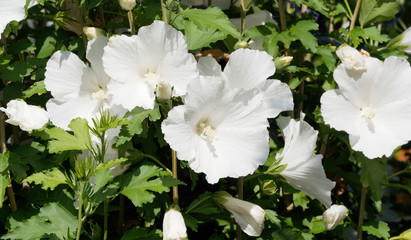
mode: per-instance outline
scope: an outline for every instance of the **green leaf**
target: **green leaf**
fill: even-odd
[[[56,45],[57,41],[53,36],[49,36],[44,40],[43,44],[40,49],[37,55],[37,58],[46,58],[50,56],[55,50]]]
[[[32,183],[33,181],[36,185],[41,184],[43,189],[48,190],[46,189],[54,190],[54,188],[61,184],[67,184],[66,177],[59,169],[55,168],[39,173],[37,173],[33,174],[25,179],[23,182],[27,182]]]
[[[363,0],[361,4],[359,16],[359,21],[362,26],[373,23],[377,23],[387,21],[393,19],[400,9],[399,4],[396,0]]]
[[[223,33],[228,34],[238,39],[242,37],[241,36],[238,29],[235,28],[228,18],[220,8],[216,7],[209,7],[206,9],[186,9],[178,14],[188,19],[197,23],[197,25],[206,26],[211,26],[217,29]]]
[[[152,202],[155,196],[153,192],[159,192],[157,193],[167,192],[170,190],[169,187],[165,186],[159,176],[164,173],[161,169],[155,166],[150,166],[144,165],[131,172],[123,175],[119,177],[120,182],[122,187],[121,193],[129,198],[133,203],[136,207],[140,207],[144,204],[148,202]]]
[[[324,1],[320,0],[293,0],[300,8],[301,4],[304,4],[309,7],[319,12],[324,15],[324,16],[329,17],[329,10],[326,5]]]
[[[356,27],[348,33],[345,29],[339,29],[352,40],[353,47],[355,48],[361,43],[365,40],[371,39],[378,42],[383,43],[381,42],[386,42],[390,39],[389,38],[388,36],[384,34],[380,34],[377,28],[373,26],[374,27],[364,28]]]
[[[132,118],[129,125],[127,125],[127,128],[130,134],[132,135],[136,134],[140,134],[143,130],[143,126],[142,125],[144,120],[148,117],[153,122],[158,120],[161,118],[161,114],[158,107],[157,107],[153,109],[149,109],[147,110],[140,107],[136,107],[131,111],[126,114],[125,117],[126,118],[131,116]]]
[[[306,195],[303,193],[299,191],[295,193],[293,193],[293,200],[295,207],[297,207],[301,206],[303,210],[305,210],[309,207],[307,206],[309,202],[309,201]]]
[[[94,178],[95,184],[93,187],[94,191],[97,191],[105,185],[112,179],[112,174],[110,169],[108,168],[103,170],[102,170],[94,174]]]
[[[291,26],[290,31],[291,34],[301,41],[301,42],[306,49],[310,50],[315,53],[318,45],[317,38],[313,36],[313,34],[309,31],[314,30],[318,30],[318,24],[314,22],[316,21],[310,20],[301,20],[297,22],[297,24]]]
[[[37,82],[36,82],[28,89],[24,91],[23,90],[23,94],[24,98],[28,98],[36,94],[39,95],[41,95],[47,92],[46,88],[45,87],[44,81],[39,81]]]
[[[274,211],[270,209],[266,209],[264,210],[265,212],[265,218],[274,224],[277,228],[281,228],[281,221],[278,217],[278,214]]]
[[[316,54],[320,55],[322,58],[323,63],[326,65],[329,70],[329,71],[333,71],[335,69],[336,59],[332,53],[332,51],[326,46],[319,46],[317,50]]]
[[[388,183],[388,178],[387,180],[386,172],[383,167],[377,159],[369,159],[363,156],[363,154],[356,153],[355,156],[357,158],[361,161],[361,171],[362,181],[364,186],[372,188],[371,189],[372,196],[375,202],[381,200],[383,191],[382,190],[383,185]]]
[[[11,81],[18,81],[18,82],[22,81],[25,77],[30,75],[33,70],[27,63],[28,62],[14,62],[5,69],[1,71],[0,77],[3,79]]]
[[[213,197],[213,193],[207,192],[202,194],[191,203],[187,208],[186,212],[194,213],[207,214],[214,214],[222,212],[220,207],[215,201]]]
[[[183,212],[182,215],[184,219],[184,221],[187,227],[188,227],[194,231],[197,232],[198,224],[197,225],[197,220],[193,217],[190,215]]]
[[[378,222],[374,221],[370,222],[367,222],[362,225],[362,229],[370,234],[379,238],[388,239],[390,236],[389,231],[390,229],[387,223],[379,221]]]
[[[58,203],[50,203],[41,208],[39,214],[32,217],[26,221],[19,222],[17,226],[9,231],[7,234],[3,235],[1,239],[38,239],[42,237],[47,234],[53,234],[59,239],[71,239],[75,238],[75,233],[77,229],[77,218],[73,215],[66,209]]]
[[[162,238],[158,232],[156,231],[150,231],[146,229],[142,229],[138,227],[136,227],[134,228],[129,230],[124,233],[121,239],[122,240],[137,240],[135,239],[142,240],[161,240]]]
[[[120,159],[110,160],[99,164],[94,171],[94,173],[98,173],[99,171],[107,169],[112,167],[118,164],[120,164],[125,162],[129,159],[125,158],[118,158]]]
[[[5,195],[6,189],[11,184],[9,176],[7,171],[3,171],[5,172],[0,172],[0,208],[4,207],[3,206],[3,203],[5,199]]]
[[[49,136],[51,138],[56,140],[49,141],[48,147],[50,153],[54,153],[69,150],[87,150],[91,145],[91,141],[89,133],[89,129],[87,120],[79,118],[76,118],[71,121],[68,127],[74,131],[74,135],[71,134],[60,128],[56,127],[49,129],[44,130]]]
[[[203,47],[208,47],[210,44],[219,40],[223,40],[226,36],[227,35],[222,32],[218,31],[218,29],[212,26],[210,26],[204,25],[206,26],[197,25],[194,21],[186,20],[184,26],[184,31],[185,33],[187,46],[189,50],[194,50],[199,49]]]

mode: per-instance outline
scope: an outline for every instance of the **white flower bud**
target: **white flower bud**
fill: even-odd
[[[401,40],[400,41],[399,46],[403,47],[403,51],[408,54],[411,54],[411,27],[410,27],[404,31],[400,36],[401,36]]]
[[[171,98],[172,94],[172,89],[169,83],[163,81],[159,81],[157,85],[156,94],[157,98],[160,100],[169,100]]]
[[[274,59],[275,66],[277,70],[279,70],[283,69],[288,66],[289,66],[293,59],[293,57],[291,56],[281,56],[283,57],[278,57]]]
[[[336,51],[337,56],[338,56],[344,65],[345,69],[351,69],[359,71],[363,71],[366,70],[366,56],[365,56],[358,51],[356,49],[349,46],[344,46],[342,47]]]
[[[99,36],[104,36],[106,35],[105,31],[99,28],[91,27],[83,27],[83,31],[86,36],[87,36],[88,40],[91,40],[98,37]]]
[[[344,205],[332,205],[332,206],[325,211],[324,210],[323,217],[323,221],[325,221],[325,225],[327,230],[332,230],[336,227],[343,221],[347,214],[348,210]]]
[[[227,193],[221,191],[221,194],[217,193],[217,197],[215,197],[215,200],[225,207],[229,211],[233,214],[235,221],[239,224],[241,228],[247,235],[252,236],[259,236],[264,228],[265,212],[261,207],[255,204],[242,200],[232,197]]]
[[[136,1],[134,0],[119,0],[120,5],[124,10],[129,11],[133,10],[136,5]]]
[[[165,213],[163,221],[163,240],[182,240],[186,238],[187,236],[185,223],[182,215],[179,211],[174,209],[170,209]]]
[[[30,131],[42,128],[49,120],[49,114],[43,109],[37,106],[29,105],[23,101],[17,100],[11,100],[7,105],[7,109],[0,107],[0,110],[6,113],[9,119],[5,121],[12,125],[19,126],[22,130],[26,131]]]

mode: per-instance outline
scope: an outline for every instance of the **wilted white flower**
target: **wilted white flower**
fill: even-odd
[[[301,119],[299,122],[289,117],[280,117],[277,122],[285,138],[285,143],[283,151],[276,155],[276,159],[281,161],[280,164],[283,165],[287,164],[286,168],[280,173],[290,185],[306,194],[310,195],[317,199],[327,207],[331,206],[331,191],[334,187],[336,183],[327,179],[322,165],[322,155],[314,154],[317,139],[318,131],[314,130],[309,124]]]
[[[335,52],[344,65],[345,68],[349,70],[354,69],[352,70],[365,71],[366,69],[366,57],[357,50],[356,49],[349,46],[344,46],[340,48]]]
[[[242,200],[233,197],[225,192],[217,192],[216,195],[215,200],[225,207],[229,211],[233,214],[235,221],[239,224],[241,228],[247,235],[252,236],[260,236],[261,233],[264,227],[265,215],[265,211],[259,206],[255,204]]]
[[[93,27],[83,27],[83,31],[86,36],[87,36],[88,40],[91,40],[100,36],[104,36],[106,35],[105,31],[99,28]]]
[[[79,117],[87,119],[90,123],[93,117],[99,116],[100,110],[109,110],[112,115],[118,114],[121,115],[127,111],[120,106],[114,104],[108,100],[106,95],[107,85],[110,81],[110,77],[104,71],[101,58],[103,54],[103,49],[106,45],[108,40],[106,37],[98,37],[88,42],[86,58],[91,62],[91,67],[86,66],[84,62],[80,60],[78,56],[68,51],[59,51],[53,54],[47,63],[44,83],[47,90],[51,92],[53,98],[48,101],[46,105],[48,111],[50,115],[50,119],[53,124],[64,129],[68,130],[68,125],[72,119]]]
[[[165,213],[163,220],[163,240],[181,240],[186,239],[187,235],[186,231],[187,231],[185,224],[184,219],[180,211],[179,211],[172,208]]]
[[[369,57],[366,60],[366,71],[360,73],[356,71],[351,71],[345,68],[342,64],[338,66],[334,72],[334,78],[340,89],[330,90],[324,93],[321,98],[321,110],[325,123],[338,130],[347,132],[352,149],[363,152],[366,157],[371,158],[381,157],[384,155],[389,156],[395,148],[411,140],[411,125],[408,123],[411,118],[411,95],[408,93],[411,88],[411,68],[408,62],[404,58],[394,57],[389,57],[383,62],[375,58]]]
[[[332,206],[325,211],[324,210],[323,217],[323,221],[325,221],[325,225],[327,230],[332,230],[336,227],[343,221],[347,214],[348,210],[344,205],[332,205]]]
[[[136,0],[119,0],[120,5],[124,10],[129,11],[133,10],[136,5]]]
[[[12,125],[19,126],[22,130],[26,131],[30,131],[42,128],[49,120],[49,114],[43,109],[37,106],[29,105],[25,102],[21,100],[12,100],[7,103],[7,108],[0,107],[0,111],[4,111],[9,118],[5,121]]]
[[[137,106],[147,109],[151,109],[154,107],[155,93],[159,87],[169,85],[173,88],[172,96],[182,96],[186,94],[186,89],[189,82],[198,77],[198,72],[196,68],[196,62],[193,55],[188,53],[184,35],[169,25],[161,21],[155,21],[151,25],[140,28],[138,34],[130,37],[123,35],[112,40],[104,50],[103,61],[104,67],[107,73],[113,80],[107,85],[109,98],[113,103],[121,105],[130,111]]]
[[[399,45],[400,46],[405,47],[402,50],[408,54],[411,54],[411,27],[408,27],[401,35],[400,34],[401,38]]]
[[[269,149],[268,144],[268,123],[264,111],[262,97],[256,89],[247,91],[238,89],[229,90],[223,80],[217,77],[200,77],[199,79],[192,81],[188,87],[184,105],[174,107],[168,114],[168,118],[162,122],[162,129],[165,139],[176,152],[179,159],[188,161],[191,168],[196,172],[205,172],[208,183],[216,183],[222,177],[238,177],[253,173],[259,165],[263,165],[267,158]]]
[[[244,49],[239,49],[230,54],[230,59],[222,72],[220,66],[213,57],[203,57],[199,59],[198,66],[200,75],[211,76],[217,76],[226,80],[230,89],[240,88],[245,90],[256,88],[263,94],[267,118],[275,118],[280,112],[293,109],[293,97],[290,89],[287,84],[283,83],[280,80],[266,79],[275,73],[275,65],[270,55],[263,51]]]
[[[3,33],[4,29],[5,29],[7,24],[13,20],[18,21],[24,19],[25,15],[25,8],[26,0],[15,0],[11,1],[7,0],[0,0],[0,34]]]

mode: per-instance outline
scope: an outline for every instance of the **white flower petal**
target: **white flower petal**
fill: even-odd
[[[149,86],[142,81],[132,81],[124,83],[119,82],[115,81],[110,81],[107,87],[107,94],[110,101],[114,104],[120,105],[127,109],[127,110],[131,110],[138,106],[142,107],[146,109],[154,109],[154,101],[155,97],[154,92]]]
[[[91,63],[91,67],[93,71],[97,77],[97,80],[100,86],[104,86],[105,87],[110,80],[110,78],[106,73],[103,67],[103,61],[102,59],[104,51],[104,47],[107,46],[108,40],[108,38],[103,36],[99,36],[99,37],[93,39],[88,42],[86,57],[90,62]]]
[[[218,63],[214,58],[209,56],[204,56],[206,57],[202,57],[198,60],[197,67],[198,70],[200,75],[207,76],[223,77],[222,76],[222,72],[221,67]]]
[[[363,71],[366,70],[366,57],[364,56],[358,51],[356,49],[349,46],[343,46],[336,51],[337,56],[339,57],[343,64],[346,69],[351,69],[359,71]]]
[[[282,153],[276,156],[277,160],[281,159],[281,165],[287,164],[287,166],[281,173],[291,186],[317,199],[327,207],[331,206],[331,191],[334,187],[335,183],[326,178],[321,159],[322,159],[322,155],[314,155],[313,150],[314,152],[318,132],[313,129],[309,124],[302,120],[298,122],[288,117],[280,117],[277,122],[283,133],[285,138],[285,145]]]
[[[284,111],[293,110],[294,105],[293,100],[293,96],[291,91],[287,84],[283,83],[278,80],[267,80],[261,90],[264,96],[264,102],[267,107],[267,114],[268,118],[275,118],[280,112]]]
[[[58,51],[52,55],[52,56],[47,63],[44,84],[45,82],[46,89],[51,92],[52,96],[58,100],[62,101],[77,97],[81,94],[81,91],[89,89],[96,85],[97,80],[93,73],[78,57],[78,56],[70,52],[64,51]],[[87,78],[87,81],[82,80]]]
[[[227,64],[224,70],[224,74],[228,80],[230,88],[242,88],[247,89],[264,86],[266,80],[275,73],[275,65],[270,55],[263,51],[252,50],[248,49],[239,49],[230,54],[230,59]]]
[[[33,130],[42,128],[49,120],[49,114],[43,109],[37,106],[29,105],[23,101],[17,100],[12,100],[7,103],[7,109],[0,107],[0,111],[4,111],[9,118],[5,121],[12,125],[18,126],[24,131],[29,131],[29,132]]]
[[[71,121],[72,120],[79,117],[86,119],[88,122],[92,122],[91,119],[99,113],[99,108],[101,107],[99,101],[92,99],[88,96],[84,96],[80,97],[74,98],[68,101],[63,102],[59,102],[59,101],[55,99],[51,99],[47,102],[46,106],[48,111],[50,115],[50,120],[54,125],[64,129],[69,130],[68,126]]]
[[[405,47],[407,48],[402,50],[408,54],[411,54],[411,27],[409,27],[400,35],[402,35],[402,39],[399,44],[401,46]]]
[[[221,204],[229,211],[233,214],[235,221],[239,224],[241,228],[247,235],[252,236],[260,236],[262,231],[264,227],[265,215],[265,211],[259,206],[255,204],[246,201],[231,197],[224,197],[226,201],[222,201]]]
[[[4,29],[5,29],[7,24],[12,21],[14,20],[19,21],[25,18],[25,8],[26,0],[15,0],[11,1],[7,0],[0,0],[0,34],[3,33]]]
[[[261,10],[261,11],[251,14],[246,15],[245,20],[245,28],[248,29],[252,27],[257,26],[264,25],[269,22],[275,24],[277,23],[273,20],[272,15],[269,11],[265,10]],[[238,29],[240,30],[241,28],[241,18],[229,18],[230,22]]]
[[[165,213],[163,221],[163,240],[182,240],[186,239],[187,235],[186,231],[187,231],[185,224],[184,219],[181,213],[178,211],[174,209],[170,209]]]

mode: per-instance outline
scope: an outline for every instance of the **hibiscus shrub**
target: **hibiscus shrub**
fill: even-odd
[[[411,69],[408,57],[411,51],[410,2],[394,0],[298,0],[291,1],[253,0],[0,0],[0,77],[1,81],[0,162],[0,207],[1,239],[342,239],[410,239],[411,165],[409,156],[411,135]]]

